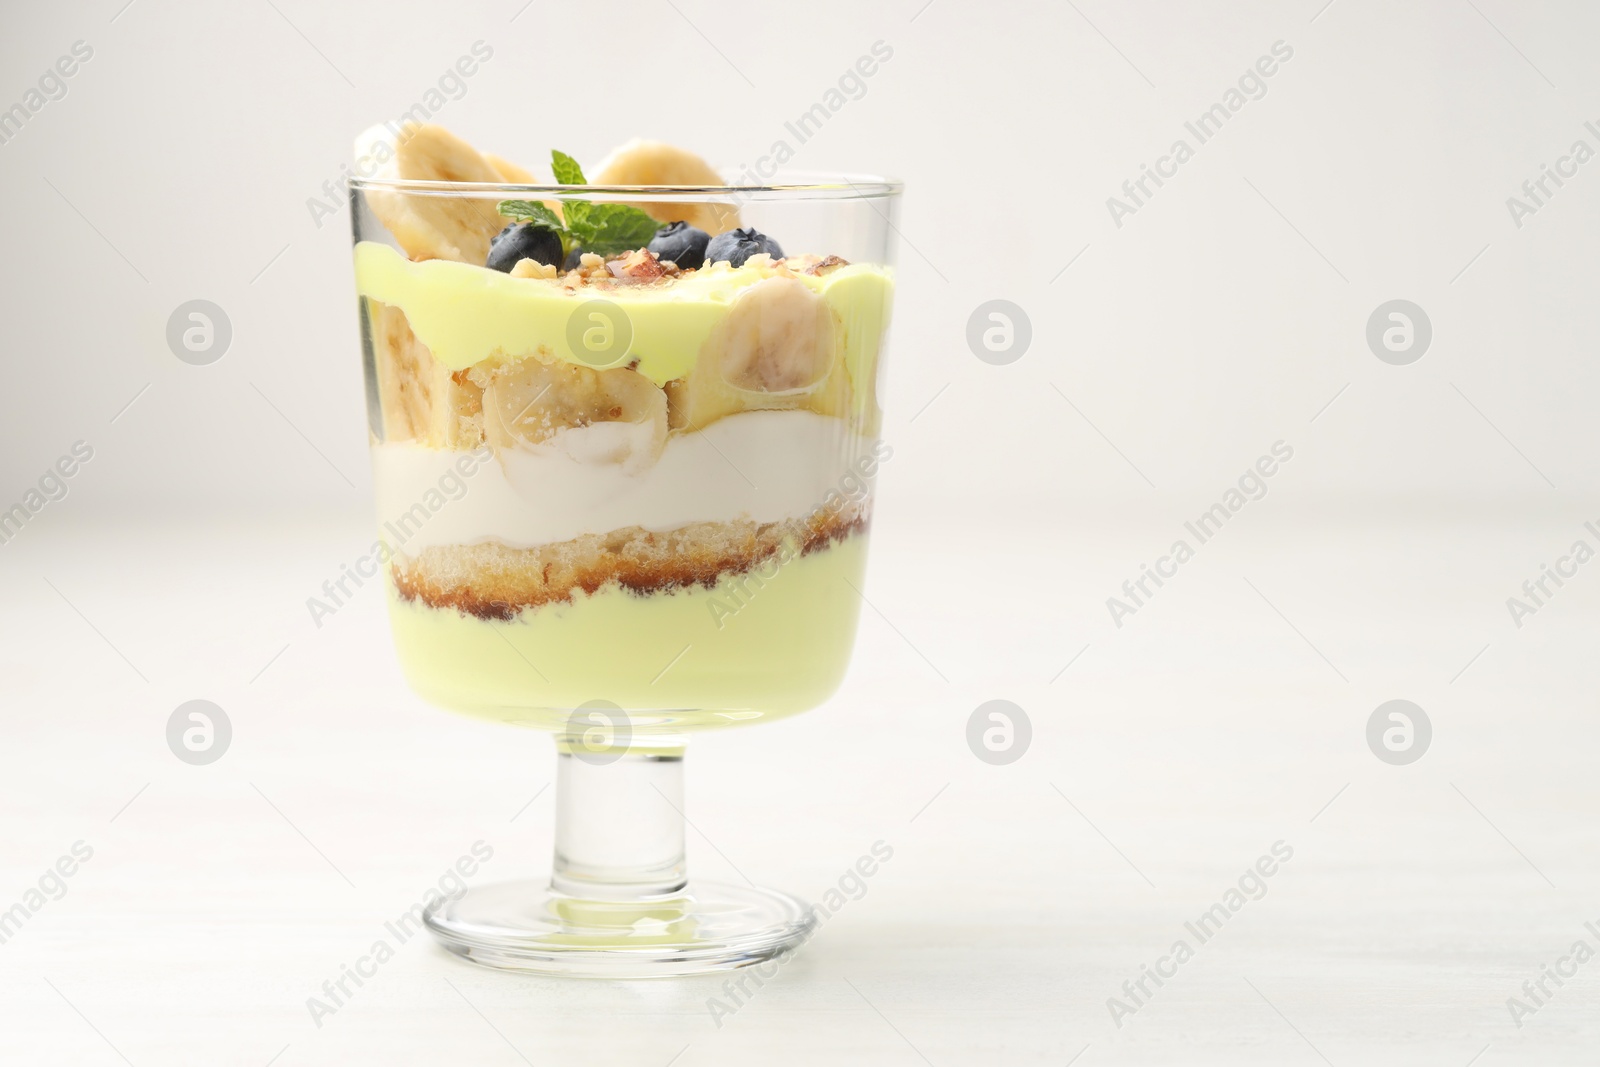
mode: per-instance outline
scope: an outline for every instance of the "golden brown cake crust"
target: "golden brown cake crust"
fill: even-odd
[[[695,586],[714,588],[723,577],[742,574],[788,552],[805,556],[867,529],[870,520],[862,510],[847,508],[837,512],[821,509],[805,518],[762,524],[746,521],[697,523],[667,532],[652,532],[636,526],[533,548],[513,548],[497,543],[455,546],[429,546],[413,557],[396,555],[389,565],[392,579],[400,597],[436,608],[452,608],[483,619],[511,619],[523,610],[557,602],[565,603],[613,585],[640,595],[665,594]]]

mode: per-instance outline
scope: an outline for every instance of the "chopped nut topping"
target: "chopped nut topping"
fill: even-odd
[[[657,255],[647,250],[641,249],[612,260],[607,263],[607,269],[612,277],[622,281],[637,284],[646,284],[662,277],[666,274]]]
[[[775,259],[764,253],[751,256],[743,267],[736,268],[727,262],[709,263],[695,270],[684,270],[671,260],[664,260],[645,248],[606,257],[585,252],[576,267],[563,272],[528,261],[520,262],[512,272],[513,276],[557,280],[562,287],[570,291],[592,288],[604,291],[618,288],[668,284],[676,280],[705,272],[717,274],[742,270],[752,267],[779,277],[804,275],[821,276],[849,263],[835,254],[824,257],[808,254]]]
[[[541,263],[531,258],[525,258],[518,261],[509,273],[511,277],[523,278],[554,279],[558,272],[555,266]]]
[[[839,267],[848,265],[848,261],[836,255],[830,255],[825,258],[806,267],[802,272],[818,276],[826,274]]]

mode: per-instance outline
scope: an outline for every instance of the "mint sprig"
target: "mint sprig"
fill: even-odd
[[[497,209],[501,215],[537,225],[542,228],[561,233],[564,227],[561,217],[553,210],[541,202],[522,200],[507,200],[499,203]]]
[[[645,247],[663,224],[639,209],[623,204],[584,204],[588,210],[581,225],[583,233],[578,242],[584,249],[606,255]],[[571,224],[576,234],[580,224],[575,222]]]
[[[576,248],[604,256],[639,249],[646,245],[662,224],[642,210],[625,204],[602,203],[574,199],[562,201],[562,216],[541,202],[522,200],[505,200],[496,206],[502,216],[554,232],[561,239],[563,259]],[[579,163],[570,156],[559,151],[552,151],[552,173],[560,185],[588,185]]]
[[[558,150],[552,150],[552,172],[558,184],[569,185],[588,185],[587,181],[580,166],[574,158]]]

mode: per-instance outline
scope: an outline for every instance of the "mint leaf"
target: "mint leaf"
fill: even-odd
[[[594,207],[590,201],[576,200],[563,201],[563,212],[566,219],[568,231],[575,240],[587,248],[588,240],[593,234],[593,228],[589,218]]]
[[[566,217],[566,231],[571,238],[571,243],[584,246],[584,250],[589,250],[590,238],[594,238],[594,227],[589,221],[590,204],[587,200],[562,200],[562,212]],[[550,149],[550,173],[555,174],[555,181],[564,186],[587,186],[590,180],[584,177],[584,170],[573,157],[557,149]]]
[[[557,183],[565,185],[584,185],[588,184],[579,164],[570,156],[558,150],[552,150],[552,171]]]
[[[586,200],[563,200],[560,215],[542,202],[524,200],[508,200],[499,202],[497,209],[501,215],[554,232],[560,236],[564,256],[570,254],[575,247],[604,256],[644,248],[660,227],[660,223],[642,210],[625,204],[594,203]],[[570,155],[552,150],[552,170],[557,183],[563,185],[587,185],[586,180],[578,163]]]
[[[544,203],[524,200],[508,200],[500,202],[497,206],[497,211],[503,216],[552,230],[561,235],[565,228],[560,217]]]
[[[589,209],[585,222],[593,230],[581,243],[585,249],[604,256],[644,248],[661,227],[661,223],[640,209],[624,204],[586,204]]]
[[[570,242],[587,247],[593,231],[588,221],[591,204],[586,201],[567,200],[562,203]],[[558,185],[586,185],[587,181],[579,164],[570,156],[558,150],[552,150],[552,172]]]

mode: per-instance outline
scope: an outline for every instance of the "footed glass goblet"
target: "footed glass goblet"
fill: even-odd
[[[764,187],[548,185],[376,178],[351,181],[354,252],[383,568],[397,655],[410,685],[427,700],[457,712],[553,732],[557,751],[555,856],[550,878],[480,886],[430,908],[425,923],[449,950],[482,965],[603,978],[687,974],[761,963],[804,940],[815,921],[804,902],[783,892],[690,880],[685,862],[683,759],[693,732],[789,716],[824,702],[842,681],[854,642],[876,477],[892,451],[881,439],[881,361],[893,293],[889,246],[900,185],[888,180],[836,175],[803,175]],[[639,247],[588,252],[548,233],[557,224],[601,215],[622,204],[650,214],[663,230],[634,229]]]

